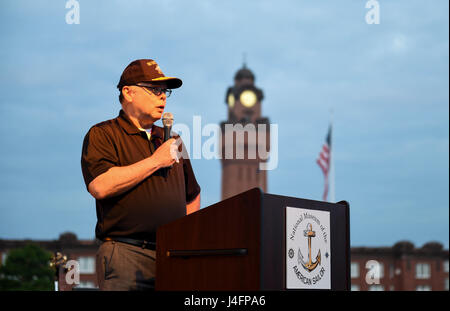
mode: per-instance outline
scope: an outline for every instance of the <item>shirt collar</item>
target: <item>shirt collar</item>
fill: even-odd
[[[121,109],[119,114],[118,118],[117,118],[120,125],[128,134],[138,134],[141,132],[132,122],[123,110]]]
[[[136,127],[129,118],[123,110],[121,108],[118,118],[117,118],[120,125],[128,134],[140,134],[141,130]],[[163,137],[163,128],[157,126],[153,124],[151,134],[152,132],[152,138],[157,138],[162,139]]]
[[[164,134],[163,128],[160,127],[153,124],[152,127],[152,131],[151,133],[152,137],[161,139],[163,138],[163,132]]]

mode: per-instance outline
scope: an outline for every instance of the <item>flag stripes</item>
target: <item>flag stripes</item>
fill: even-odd
[[[319,154],[319,156],[316,161],[317,165],[318,164],[322,171],[324,175],[325,180],[323,196],[322,198],[325,202],[327,199],[329,183],[328,182],[328,175],[329,175],[331,160],[330,162],[331,154],[331,125],[330,125],[326,139],[326,140]]]

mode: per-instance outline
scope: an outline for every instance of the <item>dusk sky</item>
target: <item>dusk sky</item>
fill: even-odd
[[[345,200],[350,203],[351,246],[390,246],[401,240],[409,240],[419,247],[430,241],[438,241],[448,249],[449,239],[449,2],[445,0],[421,1],[380,1],[380,24],[367,24],[366,0],[290,1],[218,1],[198,0],[143,1],[94,1],[80,0],[80,24],[66,24],[66,0],[1,0],[0,5],[0,30],[2,45],[0,52],[1,105],[0,172],[0,239],[57,239],[62,232],[72,231],[81,239],[93,239],[96,224],[95,201],[86,190],[81,172],[80,161],[83,138],[92,125],[117,116],[120,109],[116,85],[124,68],[133,60],[141,58],[156,59],[165,75],[182,78],[183,86],[168,99],[166,109],[174,114],[175,122],[192,126],[194,116],[200,116],[203,124],[217,124],[227,119],[227,108],[224,101],[227,88],[233,84],[234,75],[242,66],[245,52],[247,66],[256,76],[255,85],[263,90],[262,114],[278,127],[278,167],[268,173],[268,193],[321,201],[324,179],[316,160],[324,141],[333,110],[333,142],[336,190],[336,201]],[[221,164],[219,160],[197,159],[192,162],[200,186],[203,208],[220,201]]]

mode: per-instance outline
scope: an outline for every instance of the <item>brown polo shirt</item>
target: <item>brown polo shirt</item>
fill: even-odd
[[[179,163],[174,163],[171,169],[160,169],[131,189],[124,193],[110,198],[96,201],[97,222],[96,229],[96,237],[100,239],[107,237],[124,237],[156,241],[156,231],[159,226],[186,215],[186,203],[192,201],[200,192],[200,188],[197,182],[189,159],[180,158]],[[82,171],[86,187],[98,176],[108,171],[111,167],[131,165],[152,155],[163,142],[164,130],[160,127],[153,125],[150,141],[145,132],[138,129],[125,114],[122,109],[117,118],[94,125],[86,135],[83,144],[81,163]]]

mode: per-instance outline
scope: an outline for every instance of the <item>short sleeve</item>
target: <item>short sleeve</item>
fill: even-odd
[[[196,180],[191,164],[190,160],[188,158],[184,159],[183,157],[183,164],[186,192],[186,202],[190,202],[196,198],[199,193],[200,193],[201,189]]]
[[[118,156],[113,142],[104,129],[94,126],[89,131],[86,135],[83,142],[81,161],[81,166],[84,179],[87,188],[92,181],[98,176],[108,171],[111,167],[118,166]]]

